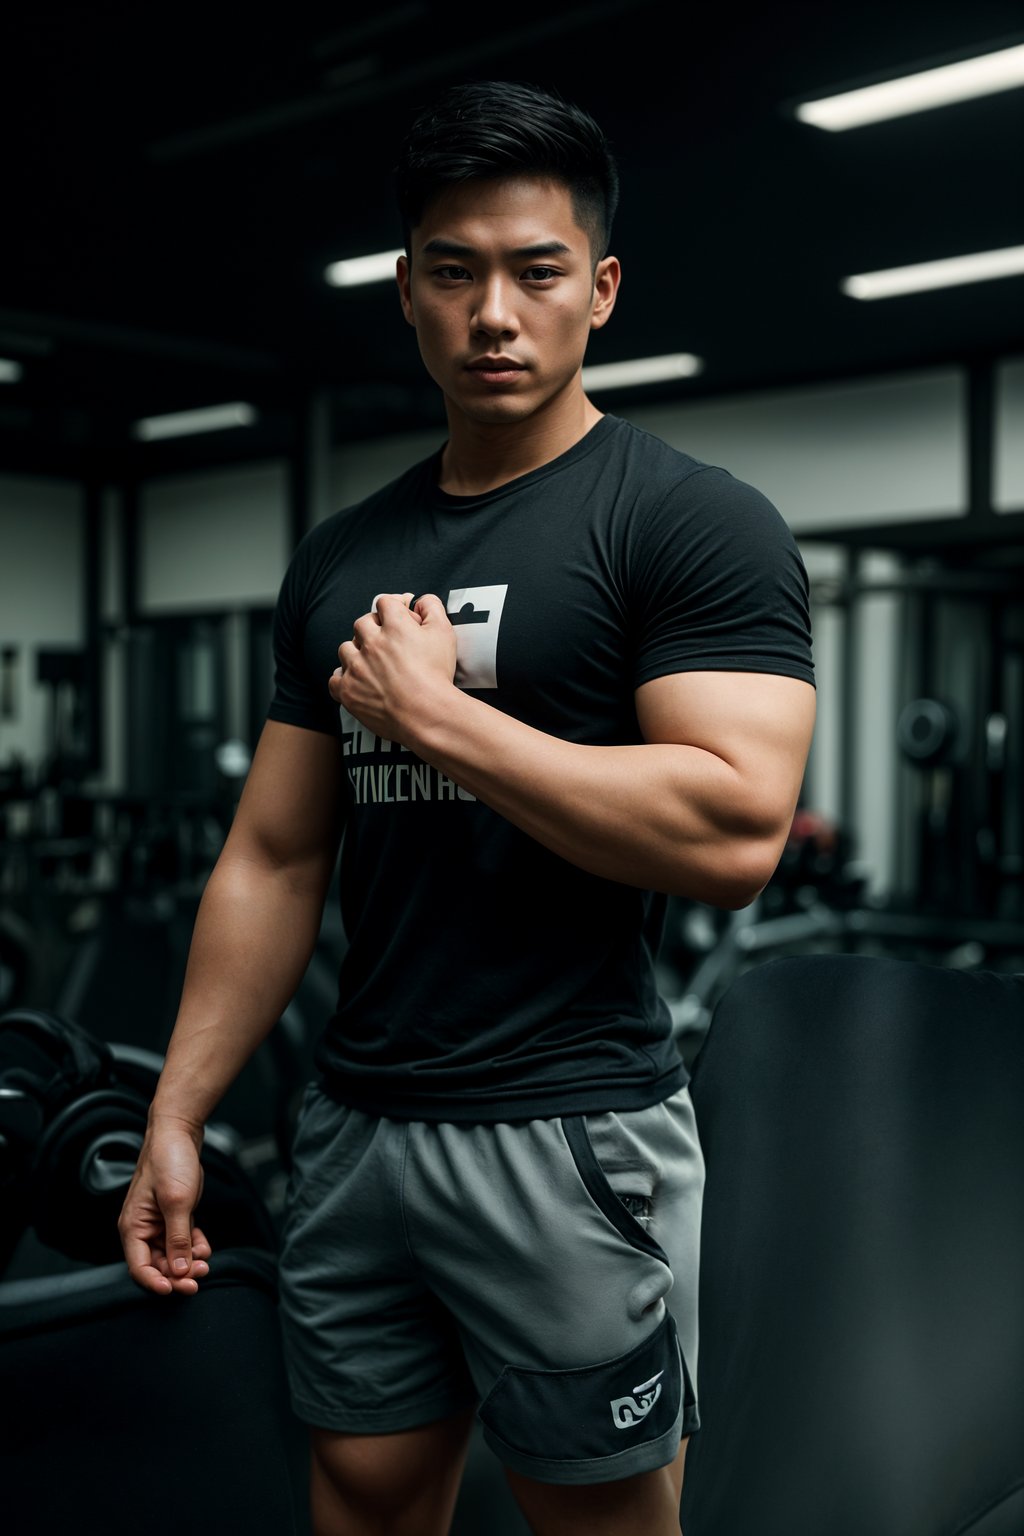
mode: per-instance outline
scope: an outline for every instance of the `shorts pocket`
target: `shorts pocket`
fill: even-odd
[[[477,1411],[486,1437],[501,1458],[515,1466],[528,1458],[542,1460],[548,1467],[613,1457],[644,1444],[676,1435],[695,1399],[678,1343],[674,1320],[669,1313],[647,1339],[622,1356],[589,1367],[566,1370],[540,1370],[506,1366]]]
[[[635,1216],[628,1210],[612,1187],[595,1153],[585,1115],[562,1117],[560,1123],[580,1178],[592,1200],[617,1230],[632,1246],[669,1265],[668,1255]]]
[[[316,1200],[323,1187],[328,1187],[337,1177],[336,1159],[332,1154],[349,1113],[347,1108],[328,1097],[314,1080],[307,1084],[297,1113],[290,1148],[291,1160],[286,1193],[286,1209],[290,1210],[294,1205]]]

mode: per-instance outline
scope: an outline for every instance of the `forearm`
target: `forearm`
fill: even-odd
[[[439,702],[422,710],[406,739],[415,752],[500,814],[560,856],[591,873],[631,885],[732,907],[746,905],[764,882],[758,877],[769,856],[746,811],[738,773],[729,763],[702,748],[658,743],[606,747],[575,744],[547,735],[455,688]]]
[[[297,884],[285,869],[243,858],[221,856],[207,883],[195,923],[178,1014],[148,1118],[173,1117],[200,1128],[253,1053],[271,1031],[301,981],[318,936],[325,892],[311,884]]]

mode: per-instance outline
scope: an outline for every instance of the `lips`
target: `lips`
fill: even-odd
[[[492,387],[509,386],[517,382],[526,370],[525,365],[511,359],[500,357],[493,358],[487,357],[467,365],[467,371],[472,372],[480,382]]]

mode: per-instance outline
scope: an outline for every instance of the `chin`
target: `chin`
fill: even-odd
[[[515,398],[506,396],[466,401],[455,398],[454,403],[461,413],[469,419],[482,424],[497,423],[522,420],[534,414],[543,402],[539,402],[535,399]]]

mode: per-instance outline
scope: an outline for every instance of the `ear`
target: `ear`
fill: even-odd
[[[415,327],[415,321],[411,295],[411,287],[408,257],[403,254],[398,257],[396,263],[396,276],[399,292],[400,301],[404,317],[411,326]]]
[[[598,263],[595,272],[590,327],[595,330],[604,326],[609,318],[614,307],[621,278],[621,270],[619,260],[613,256],[607,256]]]

